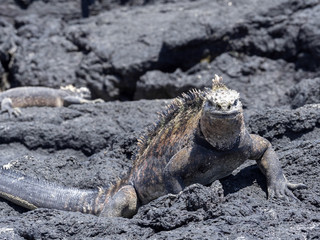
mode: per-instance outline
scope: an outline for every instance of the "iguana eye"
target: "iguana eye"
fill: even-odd
[[[237,99],[236,99],[233,104],[235,107],[237,105],[239,100]]]
[[[207,101],[207,105],[210,107],[214,106],[213,105],[212,101]]]

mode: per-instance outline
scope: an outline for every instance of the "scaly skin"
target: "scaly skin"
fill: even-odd
[[[189,185],[196,183],[207,185],[230,174],[247,159],[256,160],[259,167],[267,178],[268,192],[269,197],[295,198],[290,189],[304,188],[304,184],[293,184],[287,181],[281,169],[278,158],[270,143],[265,139],[257,135],[249,134],[244,123],[242,106],[237,92],[229,89],[220,82],[221,78],[216,76],[211,90],[200,91],[194,90],[174,100],[160,118],[158,123],[143,137],[139,141],[139,149],[136,155],[134,165],[126,177],[108,189],[99,189],[99,191],[81,190],[58,187],[49,183],[23,176],[4,169],[0,169],[0,195],[18,204],[28,208],[43,207],[82,212],[95,214],[101,216],[114,217],[118,216],[127,217],[133,216],[140,205],[145,204],[165,194],[179,192]]]
[[[4,92],[0,93],[1,113],[8,112],[10,117],[13,115],[18,117],[21,113],[20,108],[35,106],[40,107],[44,106],[49,107],[56,107],[67,106],[71,104],[75,104],[92,103],[101,102],[101,99],[93,100],[89,100],[85,98],[90,98],[90,91],[86,88],[80,88],[78,89],[73,87],[67,86],[66,88],[56,89],[44,87],[19,87],[10,89]]]

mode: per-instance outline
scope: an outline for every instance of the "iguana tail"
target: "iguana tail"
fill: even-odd
[[[90,214],[99,215],[104,208],[105,204],[109,197],[109,190],[101,188],[94,190],[82,190],[80,189],[63,187],[40,179],[30,177],[25,175],[8,169],[0,168],[0,197],[4,198],[16,204],[29,209],[42,208],[47,208],[64,210],[69,211],[77,211]]]

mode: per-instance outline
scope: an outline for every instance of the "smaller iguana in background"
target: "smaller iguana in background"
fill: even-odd
[[[32,209],[40,207],[83,212],[105,217],[132,217],[137,211],[140,206],[169,193],[177,194],[191,184],[198,183],[207,185],[230,174],[248,159],[255,160],[267,180],[268,198],[296,198],[290,190],[306,187],[305,185],[290,183],[283,174],[278,157],[270,142],[264,138],[254,134],[249,134],[245,126],[242,105],[237,91],[228,89],[225,85],[221,83],[221,78],[216,75],[214,80],[212,89],[201,90],[193,90],[173,100],[160,117],[158,123],[139,139],[138,150],[135,156],[133,167],[126,176],[110,187],[88,190],[64,187],[18,173],[9,169],[0,168],[0,196],[19,205]]]
[[[76,104],[93,103],[103,102],[103,99],[88,100],[91,98],[91,94],[88,88],[84,87],[78,88],[73,87],[72,85],[68,85],[68,86],[57,89],[45,87],[39,87],[35,86],[29,87],[19,87],[10,89],[6,91],[0,93],[1,113],[8,112],[10,118],[12,115],[17,116],[21,115],[21,112],[19,108],[36,106],[41,107],[56,107],[67,106],[72,104]]]

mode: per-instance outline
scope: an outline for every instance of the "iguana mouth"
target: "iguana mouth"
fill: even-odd
[[[237,110],[231,110],[229,111],[213,111],[209,114],[213,117],[216,118],[233,118],[237,116],[237,115],[241,113],[241,111]]]

